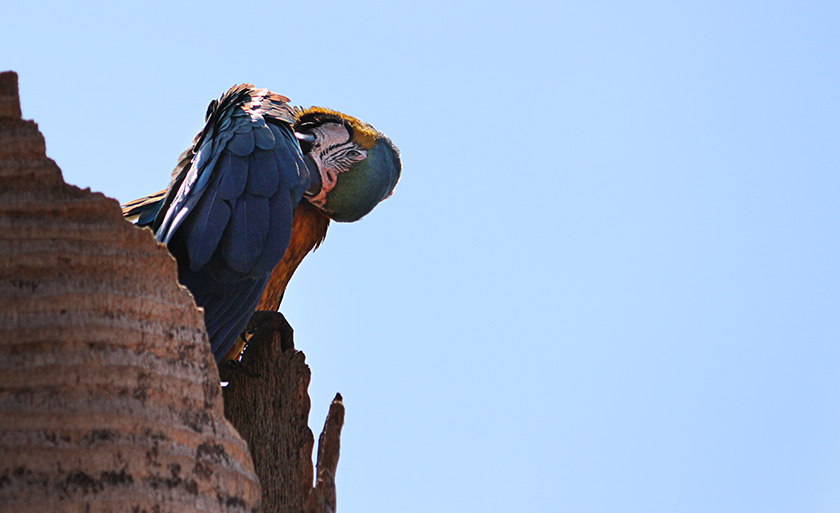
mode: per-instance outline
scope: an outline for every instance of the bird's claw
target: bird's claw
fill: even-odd
[[[220,366],[219,370],[221,381],[231,381],[230,377],[234,374],[239,374],[251,378],[261,378],[262,376],[260,373],[252,371],[248,366],[244,364],[239,360],[229,360]]]
[[[274,311],[255,311],[245,328],[247,334],[252,334],[248,338],[248,346],[255,346],[261,343],[264,337],[269,336],[273,333],[279,334],[281,350],[284,352],[294,348],[293,329],[282,313]]]

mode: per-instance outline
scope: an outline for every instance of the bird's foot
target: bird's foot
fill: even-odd
[[[234,374],[243,375],[252,378],[259,378],[263,376],[260,373],[252,371],[247,365],[243,364],[241,360],[230,360],[225,362],[220,366],[219,371],[221,381],[229,382]]]
[[[273,311],[256,311],[252,316],[245,328],[245,332],[250,334],[245,351],[252,350],[256,350],[258,346],[264,345],[267,341],[276,336],[279,337],[280,347],[282,352],[294,349],[293,329],[282,313]]]
[[[246,326],[237,343],[239,348],[234,347],[229,355],[233,357],[219,366],[220,380],[230,382],[237,376],[244,376],[252,378],[262,378],[262,373],[258,370],[263,370],[264,364],[272,359],[267,351],[282,353],[294,349],[293,330],[283,315],[279,312],[267,311],[257,311],[253,315]]]

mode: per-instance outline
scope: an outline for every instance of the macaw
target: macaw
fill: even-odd
[[[249,84],[240,84],[209,104],[204,126],[191,145],[180,157],[167,189],[123,205],[123,216],[141,226],[150,226],[159,242],[166,244],[178,263],[178,280],[192,292],[197,305],[204,308],[205,323],[215,359],[219,363],[239,357],[245,343],[240,335],[255,310],[277,310],[288,282],[303,258],[324,240],[330,220],[349,222],[359,220],[392,193],[401,175],[400,152],[385,134],[353,117],[320,106],[303,109],[290,106],[288,98]]]

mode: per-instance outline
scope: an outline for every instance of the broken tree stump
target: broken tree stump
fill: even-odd
[[[313,467],[312,462],[313,436],[308,424],[310,405],[308,390],[311,375],[303,353],[294,349],[292,328],[281,314],[273,312],[257,312],[249,325],[255,330],[237,368],[224,370],[221,377],[229,383],[223,390],[226,416],[248,443],[262,490],[262,512],[267,513],[330,513],[336,510],[335,474],[339,456],[341,430],[344,420],[344,407],[339,393],[332,402],[324,428],[319,440],[317,463],[317,483],[313,489]]]

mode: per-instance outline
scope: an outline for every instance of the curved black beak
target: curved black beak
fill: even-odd
[[[308,142],[309,144],[313,144],[316,140],[315,136],[309,133],[307,133],[295,132],[295,136],[298,140]]]
[[[313,146],[316,141],[316,137],[312,134],[308,133],[295,132],[295,136],[302,151],[305,155],[310,152]]]
[[[321,191],[321,177],[319,168],[312,157],[308,154],[304,156],[304,161],[310,176],[310,187],[304,194],[307,196],[315,196]]]

